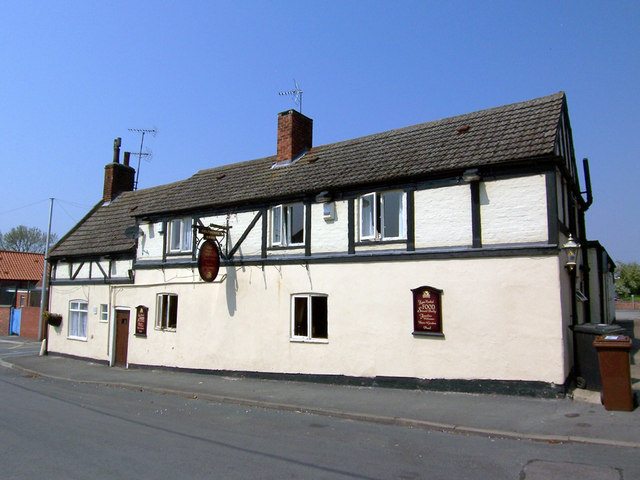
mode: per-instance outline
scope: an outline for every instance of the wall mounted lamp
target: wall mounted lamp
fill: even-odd
[[[573,271],[576,266],[576,262],[578,250],[580,248],[580,244],[574,240],[570,233],[568,240],[562,247],[566,252],[567,256],[567,260],[565,266],[569,272]]]

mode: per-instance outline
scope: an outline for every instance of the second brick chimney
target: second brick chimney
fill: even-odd
[[[121,193],[127,191],[132,191],[134,186],[135,174],[135,169],[129,165],[129,152],[125,152],[124,164],[120,164],[119,159],[119,155],[121,140],[122,139],[118,138],[114,140],[114,147],[113,162],[106,165],[105,170],[103,197],[103,202],[110,202]]]
[[[289,110],[278,114],[277,154],[277,163],[292,161],[312,147],[312,140],[313,120],[294,110]]]

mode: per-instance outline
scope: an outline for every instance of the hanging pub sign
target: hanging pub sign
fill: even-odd
[[[424,286],[412,289],[413,297],[414,335],[426,335],[443,336],[441,302],[442,290],[436,289],[432,287]]]
[[[214,240],[206,239],[200,248],[198,258],[198,268],[200,276],[205,282],[213,282],[218,274],[220,263],[220,256],[217,244]]]
[[[148,316],[148,307],[142,305],[136,306],[136,316],[135,331],[135,335],[138,336],[146,337],[147,322]]]

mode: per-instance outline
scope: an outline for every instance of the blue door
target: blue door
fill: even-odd
[[[21,309],[12,308],[10,315],[10,335],[20,335],[21,313]]]

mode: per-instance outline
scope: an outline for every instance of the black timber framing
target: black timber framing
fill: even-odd
[[[360,263],[375,262],[432,260],[453,259],[482,258],[514,257],[523,256],[553,256],[558,254],[557,245],[536,244],[532,245],[509,245],[486,247],[481,248],[437,249],[408,252],[404,249],[388,252],[374,251],[351,254],[314,255],[309,257],[301,255],[270,256],[266,258],[250,258],[238,260],[222,261],[221,266],[254,266],[277,265],[328,264]],[[168,263],[163,263],[159,261],[136,262],[135,269],[182,268],[195,268],[197,263],[187,260]]]
[[[546,173],[545,176],[546,186],[547,208],[548,241],[551,244],[558,244],[559,240],[559,227],[560,229],[558,214],[557,178],[555,170]]]
[[[311,237],[312,215],[312,206],[311,202],[304,202],[305,214],[305,228],[304,233],[305,255],[307,257],[311,256]]]
[[[233,256],[242,244],[248,235],[254,227],[260,218],[262,218],[265,214],[264,210],[259,210],[258,212],[252,220],[248,227],[247,227],[238,241],[227,255],[228,260],[234,257]],[[229,235],[227,232],[227,237]]]
[[[129,284],[133,284],[134,282],[132,279],[123,277],[119,278],[112,278],[110,279],[90,279],[68,280],[51,280],[49,285],[108,285]]]
[[[407,190],[406,191],[406,226],[407,236],[406,247],[407,251],[411,252],[415,251],[415,198],[414,191],[416,191],[412,188]]]
[[[261,208],[262,214],[262,227],[261,250],[261,256],[263,259],[267,258],[268,234],[268,211],[266,207]]]
[[[471,210],[472,224],[472,248],[482,248],[481,216],[480,205],[480,181],[472,181],[470,184]]]
[[[84,265],[86,263],[83,261],[84,262],[80,262],[79,266],[77,268],[73,274],[72,272],[71,279],[74,280],[75,280],[77,276]]]
[[[107,274],[101,266],[99,261],[97,261],[95,262],[98,268],[101,272],[102,274],[105,279],[110,277],[110,274]]]
[[[348,207],[348,254],[352,255],[355,254],[355,199],[350,197],[347,201]]]

